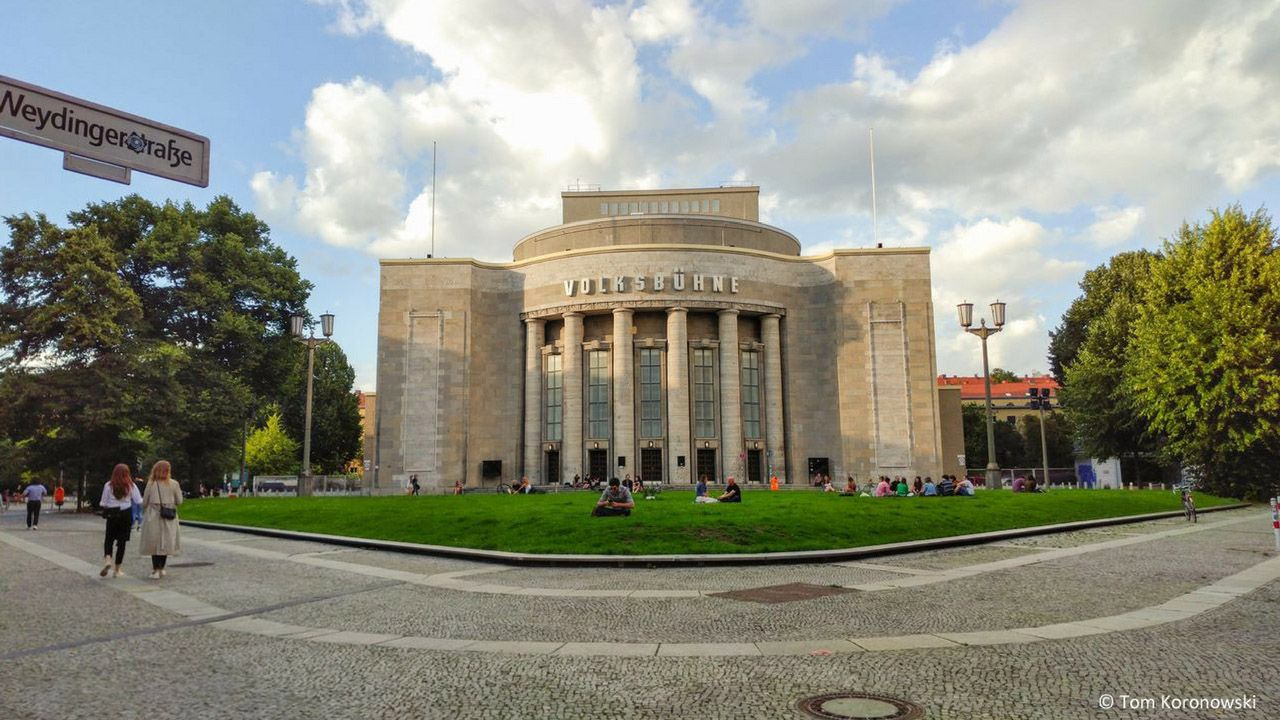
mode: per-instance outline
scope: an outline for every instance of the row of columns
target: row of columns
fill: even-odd
[[[677,307],[667,310],[667,438],[664,454],[668,482],[688,482],[693,467],[688,356],[687,308]],[[741,377],[737,309],[719,310],[719,378],[721,421],[720,444],[725,474],[745,478],[741,409]],[[582,353],[569,351],[583,346],[583,314],[571,311],[564,314],[562,373],[563,438],[561,442],[561,478],[542,478],[542,482],[557,482],[583,474],[583,380]],[[634,311],[628,308],[613,309],[612,377],[613,403],[611,459],[623,453],[637,468],[639,457],[635,456],[634,351],[631,340]],[[780,478],[786,478],[783,424],[779,314],[764,315],[761,336],[764,346],[764,386],[766,462]],[[542,346],[545,336],[545,319],[527,319],[526,324],[524,455],[525,474],[537,477],[542,466]],[[685,468],[676,468],[675,457],[686,457]]]

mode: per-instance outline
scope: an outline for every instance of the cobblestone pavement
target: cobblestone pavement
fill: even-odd
[[[20,512],[0,515],[0,656],[7,682],[0,694],[0,718],[509,718],[801,718],[794,705],[801,697],[844,690],[886,694],[921,704],[930,718],[1272,718],[1280,716],[1280,649],[1274,629],[1280,606],[1280,576],[1267,513],[1252,509],[1208,514],[1192,532],[1166,536],[1186,523],[1163,521],[847,563],[776,567],[641,570],[509,568],[184,528],[184,555],[171,559],[170,576],[157,584],[144,579],[149,566],[130,544],[124,580],[97,578],[102,521],[56,513],[43,516],[40,532],[23,531]],[[706,592],[792,582],[855,585],[925,578],[920,587],[892,587],[771,605],[707,596]],[[1229,711],[1162,708],[1163,697],[1243,697],[1257,705]],[[882,650],[876,636],[930,638],[946,647]],[[1006,631],[1046,625],[1088,635],[1049,640]],[[985,630],[992,645],[957,645],[938,636]],[[1057,548],[1080,550],[1029,564],[998,566]],[[1104,627],[1134,610],[1150,619],[1115,630]],[[1154,709],[1126,708],[1123,696],[1153,700]],[[613,597],[566,597],[581,590],[619,592]],[[1145,610],[1172,601],[1195,611]],[[712,656],[665,656],[658,647],[675,649]],[[683,591],[688,597],[645,597],[645,592]],[[1125,537],[1139,541],[1118,547],[1097,545]],[[1104,693],[1119,704],[1108,711],[1098,707]],[[293,625],[292,637],[267,636]],[[545,594],[509,594],[511,586]]]

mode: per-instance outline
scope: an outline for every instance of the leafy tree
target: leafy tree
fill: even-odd
[[[355,373],[341,348],[336,343],[330,342],[316,347],[313,387],[311,446],[312,474],[342,474],[353,459],[362,459],[363,432],[354,385]],[[296,344],[293,371],[285,384],[281,404],[283,420],[289,435],[301,445],[304,439],[307,356],[306,347]]]
[[[1011,371],[997,367],[990,371],[991,383],[1009,383],[1018,382],[1022,379]]]
[[[1060,412],[1049,412],[1044,415],[1045,435],[1045,445],[1048,452],[1048,460],[1050,468],[1074,467],[1075,455],[1072,429],[1068,420]],[[1024,456],[1019,464],[1024,467],[1042,467],[1042,455],[1040,431],[1040,417],[1036,415],[1025,415],[1018,421],[1018,429],[1023,441]]]
[[[1124,375],[1124,389],[1143,418],[1168,439],[1161,449],[1166,458],[1185,462],[1198,470],[1212,490],[1235,496],[1263,497],[1273,484],[1275,471],[1280,467],[1280,256],[1275,229],[1262,209],[1248,217],[1238,205],[1213,213],[1208,225],[1183,225],[1175,240],[1164,243],[1164,260],[1153,265],[1144,300],[1133,329],[1129,366]]]
[[[1084,341],[1070,351],[1064,350],[1062,343],[1051,347],[1051,362],[1055,352],[1067,353],[1057,359],[1065,363],[1065,381],[1060,392],[1063,413],[1073,429],[1081,451],[1093,457],[1135,457],[1153,452],[1159,443],[1159,438],[1139,412],[1135,398],[1126,390],[1125,378],[1129,368],[1130,344],[1134,324],[1138,319],[1151,273],[1161,257],[1146,251],[1116,255],[1106,264],[1087,273],[1081,285],[1086,294],[1074,301],[1063,323],[1083,323]]]
[[[281,414],[277,411],[271,413],[263,427],[255,429],[247,438],[246,447],[246,462],[251,474],[260,475],[295,475],[299,470],[301,450],[299,444],[290,437],[281,426]]]
[[[962,411],[965,442],[966,464],[968,468],[985,468],[988,464],[987,441],[985,418],[985,408],[979,405],[963,404]],[[1002,468],[1021,466],[1025,453],[1024,440],[1013,422],[996,419],[993,425],[997,462]]]
[[[59,227],[41,214],[6,217],[11,242],[0,251],[0,436],[27,443],[29,463],[50,472],[60,467],[73,477],[104,479],[115,461],[137,465],[160,454],[175,463],[175,475],[190,482],[211,481],[236,462],[242,421],[251,408],[275,397],[293,356],[286,318],[302,310],[311,285],[298,276],[295,261],[271,243],[267,226],[223,196],[201,211],[189,203],[157,205],[135,195],[116,202],[91,205],[68,216],[69,227]]]
[[[1086,342],[1092,324],[1118,302],[1136,306],[1141,300],[1141,290],[1151,263],[1159,259],[1159,255],[1145,250],[1117,254],[1109,262],[1086,273],[1080,284],[1083,294],[1071,303],[1058,327],[1051,332],[1048,357],[1051,373],[1060,384],[1066,384],[1066,368],[1074,363]]]

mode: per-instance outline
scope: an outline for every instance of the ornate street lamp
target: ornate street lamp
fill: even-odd
[[[985,390],[987,442],[988,450],[988,462],[986,470],[986,485],[988,489],[994,489],[1002,486],[999,473],[1000,469],[996,460],[990,378],[987,345],[987,337],[1001,331],[1005,322],[1005,312],[1006,304],[997,300],[990,305],[991,315],[994,327],[987,327],[985,319],[981,319],[979,328],[973,328],[973,304],[966,302],[957,305],[959,321],[966,332],[976,335],[981,339]]]
[[[311,485],[311,471],[310,460],[313,390],[314,360],[316,346],[329,342],[333,333],[334,315],[330,313],[320,315],[323,338],[314,337],[314,327],[310,328],[309,336],[304,337],[304,331],[308,325],[304,316],[296,314],[290,318],[291,333],[295,339],[307,346],[308,350],[305,415],[304,443],[301,473],[299,480],[299,495],[310,495],[312,490]]]

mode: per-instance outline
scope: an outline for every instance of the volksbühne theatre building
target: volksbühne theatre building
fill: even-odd
[[[378,341],[377,485],[400,488],[412,473],[425,488],[491,485],[527,474],[535,484],[571,481],[575,476],[642,476],[646,482],[691,483],[699,476],[804,483],[817,471],[836,478],[941,473],[942,464],[928,248],[856,248],[803,257],[795,236],[758,221],[759,187],[563,193],[563,223],[517,241],[510,264],[464,259],[382,260]]]

